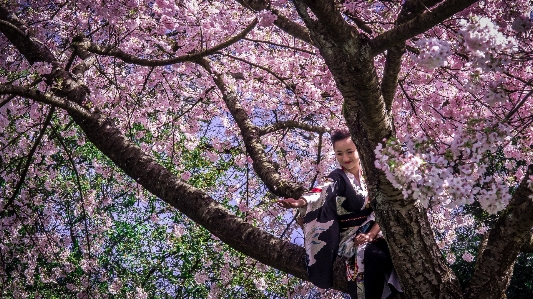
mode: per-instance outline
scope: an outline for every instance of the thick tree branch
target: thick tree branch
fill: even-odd
[[[358,34],[351,34],[353,29],[345,28],[338,16],[340,12],[334,10],[329,3],[294,0],[296,8],[309,29],[312,37],[334,78],[337,86],[344,97],[343,114],[359,152],[369,192],[378,222],[387,239],[396,270],[403,284],[405,293],[408,298],[430,298],[437,297],[441,294],[448,294],[454,298],[461,298],[462,292],[457,278],[444,260],[436,242],[425,210],[410,199],[404,199],[402,193],[393,187],[384,174],[375,167],[375,147],[385,138],[395,136],[392,119],[386,108],[373,58],[369,51],[368,41]],[[312,18],[307,14],[307,3],[318,20]],[[338,27],[331,27],[336,23]]]
[[[374,155],[373,151],[377,144],[392,135],[392,121],[386,111],[376,70],[373,64],[373,58],[368,55],[368,47],[355,28],[345,22],[340,12],[331,1],[322,1],[306,4],[310,1],[296,0],[295,5],[298,12],[310,30],[311,35],[334,78],[338,89],[342,93],[344,100],[343,112],[350,130],[358,133],[353,138],[363,158],[363,164],[368,163],[369,168],[365,168],[366,175],[370,175],[373,168]],[[309,16],[307,10],[309,6],[319,20],[315,20]]]
[[[197,62],[213,75],[215,83],[221,92],[223,100],[238,126],[241,132],[246,149],[253,161],[253,166],[254,170],[273,194],[286,197],[299,198],[305,190],[303,187],[290,181],[283,179],[273,164],[268,158],[265,152],[262,144],[260,140],[260,130],[251,121],[245,109],[240,105],[238,95],[225,85],[223,74],[213,72],[207,60],[201,60]]]
[[[277,18],[274,22],[274,25],[290,35],[303,41],[313,46],[313,42],[310,37],[308,29],[303,26],[296,23],[292,21],[286,17],[281,13],[274,9],[270,9],[273,14],[277,16]],[[269,1],[267,0],[237,0],[242,6],[247,8],[255,12],[257,12],[265,9],[269,9]]]
[[[257,24],[257,19],[254,19],[254,21],[238,34],[230,38],[226,41],[208,49],[200,52],[185,55],[166,59],[144,59],[131,54],[126,53],[120,49],[113,46],[100,46],[85,40],[82,42],[74,43],[74,46],[99,55],[110,56],[118,58],[125,62],[143,66],[162,66],[191,61],[195,61],[201,58],[215,53],[237,42],[245,37]]]
[[[533,173],[533,165],[530,165],[528,172],[513,195],[508,207],[499,218],[493,228],[489,231],[489,235],[484,249],[478,256],[474,273],[466,289],[466,294],[465,298],[476,298],[499,299],[504,295],[511,278],[514,264],[519,253],[523,247],[531,244],[531,229],[533,226],[533,198],[530,197],[533,193],[529,185],[529,178]]]
[[[0,27],[2,27],[5,29],[11,29],[14,33],[18,33],[19,36],[26,36],[26,33],[22,31],[17,27],[13,24],[9,22],[4,20],[0,20]]]
[[[405,51],[405,44],[403,43],[390,48],[387,52],[386,59],[381,86],[383,97],[387,111],[391,111],[398,84],[398,76],[401,69],[402,58]]]
[[[197,223],[203,226],[225,243],[239,251],[263,263],[303,279],[307,277],[304,260],[305,253],[302,247],[281,240],[257,228],[232,214],[202,191],[187,184],[182,181],[131,142],[109,121],[100,117],[95,117],[88,119],[72,115],[75,121],[87,135],[87,137],[101,152],[107,156],[121,169],[150,192],[176,208]],[[257,248],[268,248],[268,250],[257,250]]]
[[[322,1],[298,0],[300,8],[297,8],[300,15],[308,27],[312,30],[312,20],[308,14],[302,10],[302,4],[311,9],[311,10],[318,19],[321,27],[323,28],[327,28],[329,39],[334,42],[334,44],[338,46],[342,45],[345,53],[358,52],[361,42],[361,36],[356,28],[347,23],[335,4],[334,1]]]
[[[357,25],[357,27],[369,34],[372,34],[373,32],[372,28],[371,28],[367,25],[366,25],[364,21],[352,13],[346,10],[342,12],[345,15]]]
[[[306,131],[318,133],[322,134],[327,132],[326,128],[319,126],[315,126],[292,120],[283,121],[277,122],[273,124],[259,128],[258,129],[258,135],[262,136],[273,132],[285,129],[298,128]]]
[[[370,55],[375,56],[386,50],[391,46],[407,40],[430,29],[448,18],[461,11],[479,0],[448,0],[436,7],[429,10],[409,21],[401,25],[381,34],[370,41]]]
[[[272,13],[276,15],[278,18],[274,21],[274,25],[275,25],[282,30],[290,35],[311,45],[315,45],[309,35],[309,31],[305,27],[298,24],[292,21],[286,17],[276,10],[272,9]]]
[[[0,5],[0,28],[0,32],[2,32],[15,47],[19,49],[21,54],[25,57],[30,64],[37,62],[44,62],[55,63],[57,62],[50,50],[42,43],[29,35],[27,28],[23,25],[14,13],[10,13],[3,5]]]

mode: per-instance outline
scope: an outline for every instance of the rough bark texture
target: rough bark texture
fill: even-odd
[[[27,27],[18,19],[16,15],[10,12],[4,6],[0,5],[0,20],[2,20],[6,23],[0,23],[0,30],[8,39],[13,45],[19,49],[21,54],[27,59],[30,64],[42,61],[55,61],[53,54],[39,41],[28,34]]]
[[[386,58],[381,85],[381,89],[386,106],[386,110],[390,113],[393,101],[395,96],[398,83],[398,76],[401,69],[403,55],[406,49],[406,45],[405,41],[402,41],[397,44],[390,46],[387,51]],[[405,1],[405,2],[395,24],[395,28],[409,21],[423,13],[428,7],[430,7],[439,2],[434,0],[425,1],[415,0]]]
[[[528,253],[533,253],[533,235],[530,231],[530,233],[529,237],[528,237],[526,242],[522,247],[521,252]]]
[[[455,275],[442,258],[442,254],[435,243],[435,239],[424,209],[413,202],[408,202],[400,199],[403,195],[392,189],[388,192],[382,187],[383,193],[388,195],[377,194],[375,203],[376,217],[385,235],[392,255],[394,264],[408,298],[462,298],[462,291]]]
[[[19,88],[8,89],[0,87],[0,94],[15,94],[45,103],[50,103],[66,109],[94,145],[128,175],[149,191],[177,209],[194,221],[207,229],[214,235],[235,249],[261,262],[302,279],[307,280],[307,274],[305,264],[305,253],[302,247],[282,240],[255,227],[232,214],[221,205],[203,192],[183,182],[126,138],[111,122],[97,115],[91,115],[81,107],[75,104],[68,105],[63,102],[52,97],[47,98],[42,94],[23,90]],[[336,264],[336,270],[334,288],[343,291],[347,290],[344,274],[343,262],[339,260]]]
[[[273,9],[270,11],[278,17],[274,22],[276,26],[290,35],[301,40],[307,42],[305,43],[313,44],[313,42],[309,35],[309,31],[305,27],[298,24],[290,20],[279,12]],[[269,2],[266,0],[237,0],[242,6],[247,8],[255,12],[257,12],[265,9],[269,9]]]
[[[422,14],[403,24],[378,36],[371,41],[371,55],[374,56],[381,53],[386,50],[392,45],[394,45],[406,40],[426,31],[450,17],[456,13],[461,11],[479,0],[448,0]]]
[[[405,51],[405,43],[402,43],[393,47],[392,47],[387,51],[385,67],[384,68],[384,73],[381,85],[381,88],[386,107],[386,111],[391,111],[392,104],[395,96],[398,83],[398,75],[400,71],[402,58]]]

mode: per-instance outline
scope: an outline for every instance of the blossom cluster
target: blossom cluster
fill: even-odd
[[[272,26],[277,18],[277,15],[273,14],[270,10],[263,10],[258,13],[258,18],[259,20],[258,25],[261,27],[268,27]]]
[[[517,44],[515,37],[503,35],[498,25],[494,24],[492,20],[486,17],[472,16],[469,21],[463,20],[459,21],[460,28],[459,35],[462,39],[463,45],[469,56],[472,64],[484,71],[502,70],[502,68],[510,62],[509,58],[504,54],[514,52]]]
[[[419,64],[424,67],[430,70],[443,66],[448,66],[447,58],[452,54],[451,47],[450,43],[448,41],[435,38],[421,38],[414,43],[420,51],[420,54],[416,55],[412,55],[413,59]]]
[[[509,128],[501,125],[486,128],[486,132],[467,128],[459,131],[457,135],[451,140],[449,146],[441,152],[433,152],[432,143],[424,138],[419,140],[407,138],[401,142],[397,140],[389,140],[384,148],[380,143],[375,150],[376,156],[375,166],[384,171],[388,179],[396,188],[401,189],[405,198],[411,196],[425,207],[436,205],[442,205],[449,208],[470,204],[477,200],[482,208],[493,215],[506,207],[511,197],[509,189],[516,180],[508,181],[505,174],[489,169],[495,158],[491,155],[500,147],[504,147],[508,142]]]
[[[50,125],[43,124],[50,106],[26,98],[2,96],[0,104],[0,231],[2,262],[11,265],[0,270],[0,278],[16,297],[39,297],[40,287],[61,290],[80,298],[98,298],[106,292],[119,297],[140,297],[168,296],[176,287],[201,290],[203,298],[231,297],[231,291],[242,291],[244,275],[249,289],[275,297],[286,291],[288,298],[336,296],[305,283],[295,287],[295,279],[279,279],[280,273],[241,256],[205,231],[199,232],[193,224],[181,222],[183,215],[171,212],[110,162],[86,140],[68,114],[57,106]],[[426,206],[435,208],[434,227],[447,241],[456,237],[453,224],[470,223],[471,219],[451,212],[455,206],[477,202],[488,211],[495,212],[506,206],[510,188],[524,175],[516,161],[502,159],[508,174],[490,169],[494,154],[501,147],[506,158],[522,159],[533,140],[532,129],[511,130],[487,124],[455,131],[473,117],[504,119],[495,113],[508,112],[527,88],[518,79],[531,77],[531,63],[511,60],[513,77],[519,78],[511,84],[489,72],[509,62],[504,55],[516,55],[513,39],[522,41],[518,48],[531,53],[528,35],[532,22],[526,17],[515,18],[517,11],[523,13],[526,0],[514,1],[481,1],[440,26],[435,26],[416,42],[422,53],[411,60],[402,61],[401,80],[409,101],[395,96],[391,113],[399,138],[378,151],[378,164],[397,187]],[[203,58],[214,73],[221,73],[251,123],[261,128],[287,119],[330,129],[342,124],[342,98],[329,69],[317,48],[273,26],[278,14],[302,26],[301,19],[289,0],[270,0],[269,9],[255,13],[235,1],[159,0],[144,2],[137,0],[111,1],[40,1],[38,5],[6,2],[35,39],[53,54],[61,65],[74,67],[81,61],[70,46],[74,35],[84,32],[97,46],[109,46],[141,59],[161,60],[203,51],[229,40],[257,18],[259,23],[246,37]],[[114,57],[95,54],[98,63],[75,76],[90,89],[83,106],[109,119],[125,136],[188,184],[202,191],[248,222],[283,239],[295,241],[299,231],[290,223],[293,215],[277,207],[253,169],[253,161],[243,144],[242,132],[227,107],[223,93],[213,82],[214,75],[195,62],[146,67]],[[285,179],[311,184],[327,170],[335,156],[328,155],[331,145],[314,134],[292,127],[260,136],[260,145]],[[34,88],[40,91],[60,90],[64,81],[48,85],[42,78],[51,72],[51,64],[37,62],[30,66],[27,60],[5,36],[0,36],[0,82]],[[403,2],[392,2],[344,0],[344,8],[380,34],[393,27]],[[531,102],[526,101],[512,122],[530,119]],[[456,43],[455,19],[468,18],[460,24],[463,43]],[[376,55],[374,64],[379,75],[385,62],[385,55]],[[519,134],[518,146],[511,146],[504,136]],[[434,72],[435,76],[408,65],[413,61]],[[185,268],[186,260],[198,261],[199,268]],[[499,5],[514,13],[511,17],[493,7]],[[475,11],[482,5],[493,5],[489,11]],[[476,103],[479,95],[493,106]],[[26,161],[31,162],[24,177],[21,172]],[[519,92],[507,92],[513,85],[523,89]],[[39,144],[35,141],[42,130],[44,136]],[[6,209],[7,200],[13,196],[13,203]],[[134,275],[143,275],[142,285]],[[469,260],[473,257],[465,253],[462,259]],[[157,269],[153,275],[145,275],[151,269]],[[441,250],[447,245],[438,240]]]

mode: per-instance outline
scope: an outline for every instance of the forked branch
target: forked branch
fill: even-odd
[[[198,64],[202,66],[206,71],[212,75],[214,81],[221,93],[226,106],[232,115],[240,130],[247,152],[253,160],[253,166],[254,170],[272,193],[279,196],[299,198],[305,190],[303,187],[290,181],[283,179],[272,162],[267,156],[260,139],[260,129],[253,124],[246,111],[240,103],[237,93],[228,87],[224,81],[224,75],[216,72],[212,69],[207,60],[203,59],[198,61]]]
[[[414,37],[419,34],[423,33],[457,13],[467,8],[479,0],[448,0],[438,6],[427,11],[407,22],[381,34],[370,41],[370,46],[371,48],[370,55],[375,56],[385,51],[391,46],[407,40]]]

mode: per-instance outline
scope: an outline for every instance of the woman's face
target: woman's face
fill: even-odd
[[[344,169],[349,170],[358,169],[359,165],[359,158],[357,150],[355,145],[351,138],[347,138],[345,139],[336,141],[333,145],[337,161]]]

